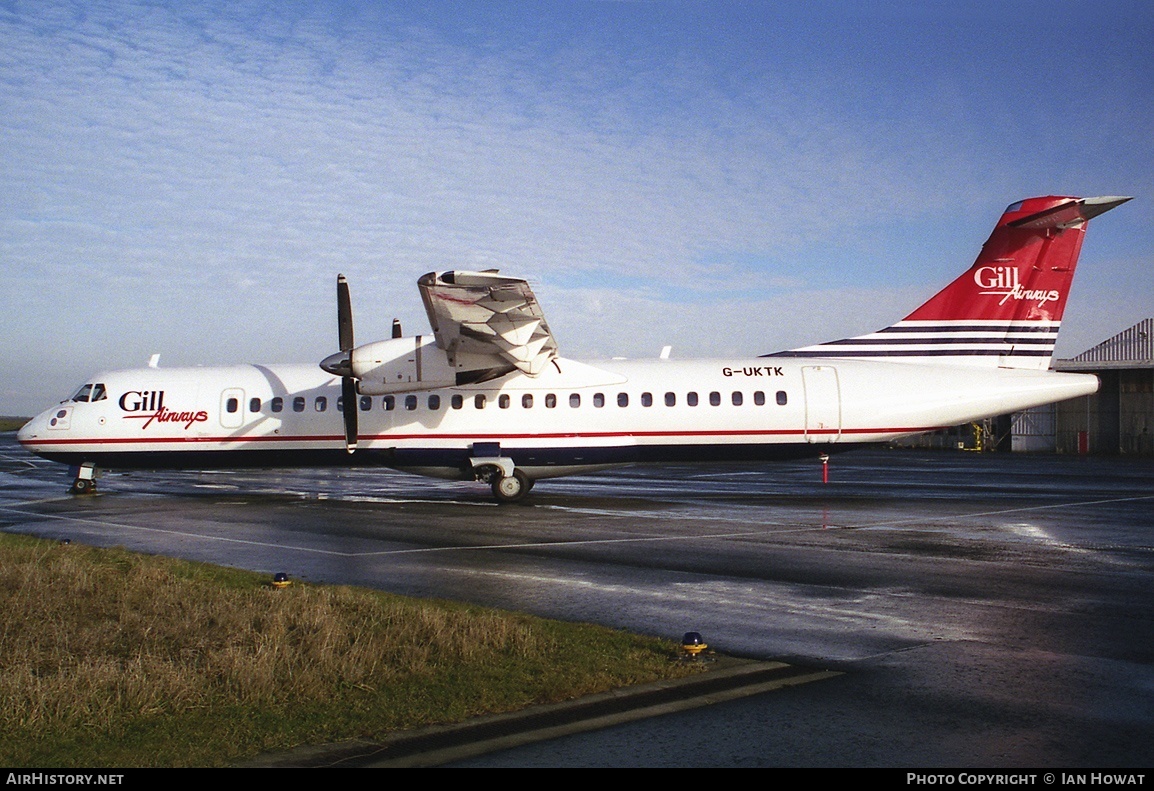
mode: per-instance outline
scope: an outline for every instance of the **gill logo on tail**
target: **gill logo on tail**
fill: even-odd
[[[973,278],[979,288],[988,289],[978,292],[983,295],[1002,295],[999,306],[1004,305],[1009,299],[1020,300],[1036,300],[1038,308],[1049,302],[1056,302],[1060,297],[1059,290],[1026,290],[1020,285],[1017,268],[1010,266],[984,266],[976,269]]]

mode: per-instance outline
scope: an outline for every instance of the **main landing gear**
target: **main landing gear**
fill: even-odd
[[[511,458],[493,455],[473,457],[470,461],[475,479],[489,483],[494,497],[500,503],[510,503],[519,501],[531,490],[534,481],[520,470],[516,469]]]
[[[507,476],[501,475],[495,476],[489,481],[494,497],[500,502],[506,503],[519,501],[530,491],[533,485],[533,480],[528,478],[521,470],[514,470],[512,475]]]

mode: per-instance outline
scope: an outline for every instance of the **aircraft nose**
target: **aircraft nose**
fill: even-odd
[[[39,416],[30,420],[19,429],[16,434],[18,442],[23,443],[32,439],[34,435],[34,425],[40,420]]]

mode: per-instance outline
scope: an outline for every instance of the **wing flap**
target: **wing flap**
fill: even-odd
[[[526,280],[499,275],[495,270],[484,272],[433,272],[420,277],[418,284],[438,346],[447,352],[451,364],[456,365],[456,355],[464,353],[494,357],[510,370],[516,369],[532,376],[538,375],[550,361],[557,357],[557,345],[545,321],[543,313]]]

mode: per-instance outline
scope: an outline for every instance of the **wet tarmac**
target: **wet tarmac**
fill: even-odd
[[[471,758],[460,766],[805,766],[1142,767],[1154,757],[1154,460],[873,450],[834,457],[827,486],[816,463],[747,466],[635,468],[541,483],[521,505],[495,506],[485,487],[419,478],[383,470],[326,470],[104,474],[96,497],[67,497],[67,471],[22,453],[10,434],[0,436],[0,529],[198,559],[312,580],[361,584],[413,595],[456,599],[675,638],[693,629],[726,654],[843,671],[830,680]]]

